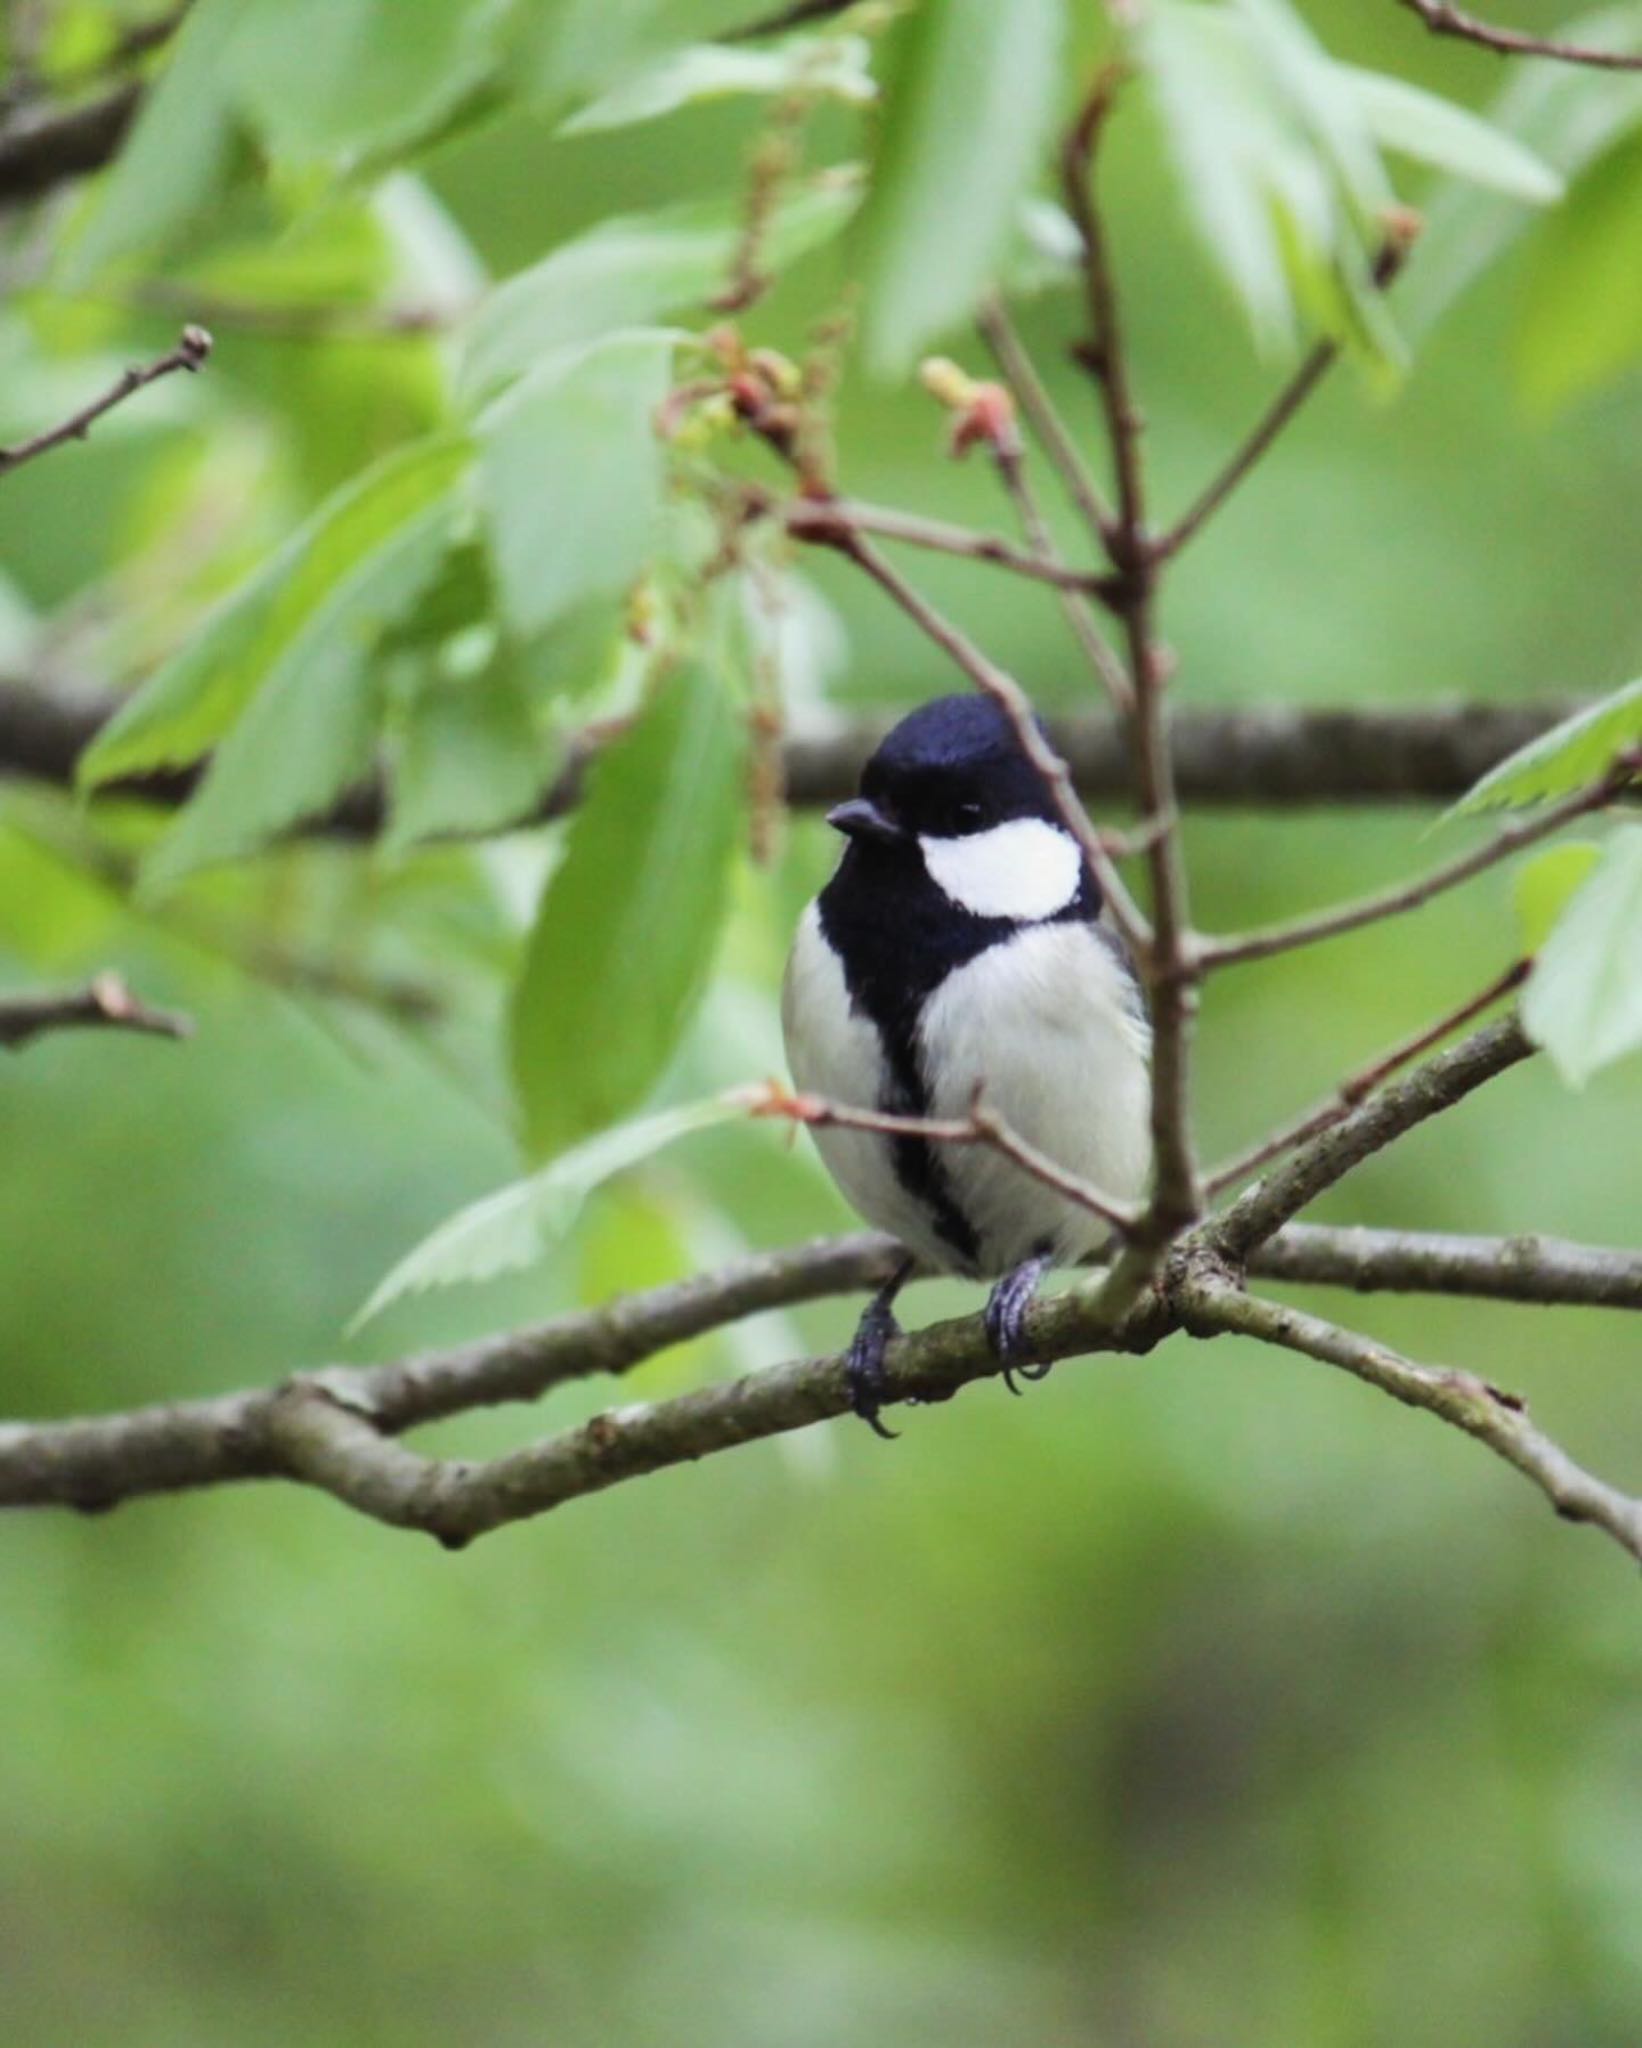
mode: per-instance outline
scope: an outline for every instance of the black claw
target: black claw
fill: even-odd
[[[881,1408],[889,1390],[883,1362],[889,1343],[902,1334],[891,1305],[913,1267],[910,1258],[871,1301],[863,1314],[846,1355],[845,1369],[852,1409],[881,1439],[893,1441],[900,1435],[881,1421]]]
[[[1032,1383],[1043,1379],[1050,1369],[1050,1363],[1035,1363],[1029,1359],[1026,1327],[1028,1315],[1042,1277],[1052,1262],[1051,1255],[1040,1251],[1015,1267],[995,1284],[986,1302],[984,1321],[993,1350],[1001,1363],[1003,1381],[1013,1395],[1021,1393],[1015,1376]]]

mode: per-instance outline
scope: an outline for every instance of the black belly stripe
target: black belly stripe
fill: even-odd
[[[935,1144],[918,1136],[902,1135],[889,1140],[893,1171],[905,1191],[928,1212],[934,1229],[966,1269],[973,1270],[979,1263],[979,1237],[956,1198],[946,1161]],[[931,1104],[928,1085],[913,1033],[903,1028],[887,1034],[880,1023],[879,1030],[889,1075],[877,1106],[890,1113],[918,1117],[928,1116]]]

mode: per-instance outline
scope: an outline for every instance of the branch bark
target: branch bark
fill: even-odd
[[[1584,706],[1574,700],[1515,706],[1477,701],[1409,708],[1388,706],[1179,711],[1169,722],[1179,796],[1187,804],[1228,808],[1435,804],[1453,801],[1502,760]],[[71,788],[76,760],[117,708],[115,700],[79,684],[63,687],[0,677],[0,773]],[[853,794],[864,762],[889,725],[887,720],[854,722],[835,732],[791,736],[784,755],[788,800],[799,808],[825,807]],[[1050,734],[1081,795],[1104,804],[1124,803],[1133,793],[1124,731],[1110,717],[1081,715],[1048,720]],[[381,784],[355,788],[315,829],[335,837],[369,838],[381,830],[387,803]],[[120,787],[122,792],[168,808],[185,801],[198,780],[195,772],[149,776]],[[537,815],[558,816],[576,800],[578,768],[554,786]]]
[[[38,199],[62,184],[103,168],[119,154],[145,93],[142,84],[132,81],[82,105],[40,117],[18,118],[0,132],[0,210]]]
[[[749,1256],[720,1270],[503,1337],[371,1368],[326,1367],[274,1387],[66,1422],[0,1424],[0,1506],[110,1507],[123,1499],[252,1479],[299,1478],[378,1518],[456,1542],[638,1474],[845,1413],[850,1402],[837,1359],[807,1359],[658,1404],[622,1408],[489,1465],[427,1459],[390,1441],[406,1429],[489,1405],[533,1401],[554,1386],[595,1373],[621,1374],[668,1346],[758,1312],[879,1286],[902,1258],[893,1240],[867,1232]],[[1536,1238],[1486,1239],[1288,1225],[1252,1255],[1251,1269],[1283,1282],[1475,1295],[1506,1300],[1642,1309],[1642,1254]],[[1155,1296],[1119,1329],[1102,1318],[1096,1279],[1035,1309],[1030,1330],[1038,1356],[1058,1358],[1105,1348],[1147,1349],[1185,1312]],[[996,1369],[977,1316],[924,1331],[892,1349],[888,1369],[897,1398],[937,1399]]]

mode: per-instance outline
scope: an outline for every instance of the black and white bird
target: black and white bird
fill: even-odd
[[[847,1106],[920,1118],[966,1118],[978,1089],[1012,1132],[1118,1202],[1140,1193],[1150,1167],[1150,1032],[1143,999],[1123,942],[1104,919],[1097,881],[1006,714],[987,697],[958,695],[929,702],[896,725],[865,766],[858,796],[834,808],[827,819],[847,840],[837,872],[802,916],[788,964],[781,1008],[789,1066],[798,1089]],[[896,1333],[893,1299],[915,1265],[994,1281],[986,1325],[1005,1370],[1040,1377],[1021,1363],[1026,1311],[1047,1268],[1087,1256],[1106,1234],[1101,1220],[994,1149],[822,1126],[813,1133],[831,1175],[860,1215],[901,1242],[909,1257],[864,1313],[848,1358],[854,1407],[880,1434],[883,1350]]]

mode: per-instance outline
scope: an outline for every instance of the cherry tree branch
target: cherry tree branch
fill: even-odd
[[[201,326],[185,325],[174,348],[145,365],[129,368],[105,391],[60,424],[21,443],[0,450],[0,477],[71,441],[85,439],[96,421],[146,386],[178,371],[197,372],[207,360],[213,346],[211,334]]]
[[[1540,1487],[1559,1515],[1603,1530],[1642,1563],[1642,1503],[1587,1472],[1529,1420],[1522,1400],[1469,1373],[1418,1364],[1386,1346],[1300,1310],[1247,1295],[1232,1282],[1195,1270],[1179,1292],[1185,1325],[1194,1335],[1210,1337],[1229,1332],[1250,1336],[1340,1368],[1409,1406],[1425,1410],[1483,1443]]]
[[[1642,71],[1642,55],[1583,46],[1496,26],[1441,0],[1398,0],[1400,4],[1419,17],[1433,34],[1461,39],[1502,56],[1539,57],[1592,68],[1619,71]]]
[[[66,1030],[87,1029],[117,1030],[181,1041],[193,1034],[192,1020],[178,1013],[153,1007],[136,997],[120,975],[105,971],[82,988],[66,992],[0,997],[0,1049],[15,1051],[41,1037]]]
[[[886,1236],[859,1233],[745,1257],[718,1270],[505,1336],[374,1367],[327,1367],[273,1387],[65,1422],[0,1424],[0,1506],[102,1509],[129,1498],[253,1479],[301,1478],[394,1525],[423,1529],[453,1543],[632,1476],[844,1413],[850,1404],[838,1360],[808,1359],[658,1404],[619,1408],[542,1444],[484,1465],[426,1459],[390,1441],[407,1429],[497,1403],[534,1401],[551,1388],[590,1374],[622,1374],[666,1347],[761,1311],[878,1286],[901,1261],[901,1249]],[[1251,1269],[1282,1281],[1642,1309],[1642,1255],[1539,1238],[1485,1239],[1288,1225],[1252,1254]],[[1186,1298],[1158,1295],[1119,1329],[1098,1310],[1098,1281],[1036,1306],[1029,1327],[1036,1356],[1059,1357],[1106,1348],[1145,1349],[1176,1324]],[[938,1398],[996,1370],[978,1316],[936,1326],[892,1348],[888,1371],[898,1397]],[[1176,1249],[1183,1260],[1208,1247],[1200,1231]]]

